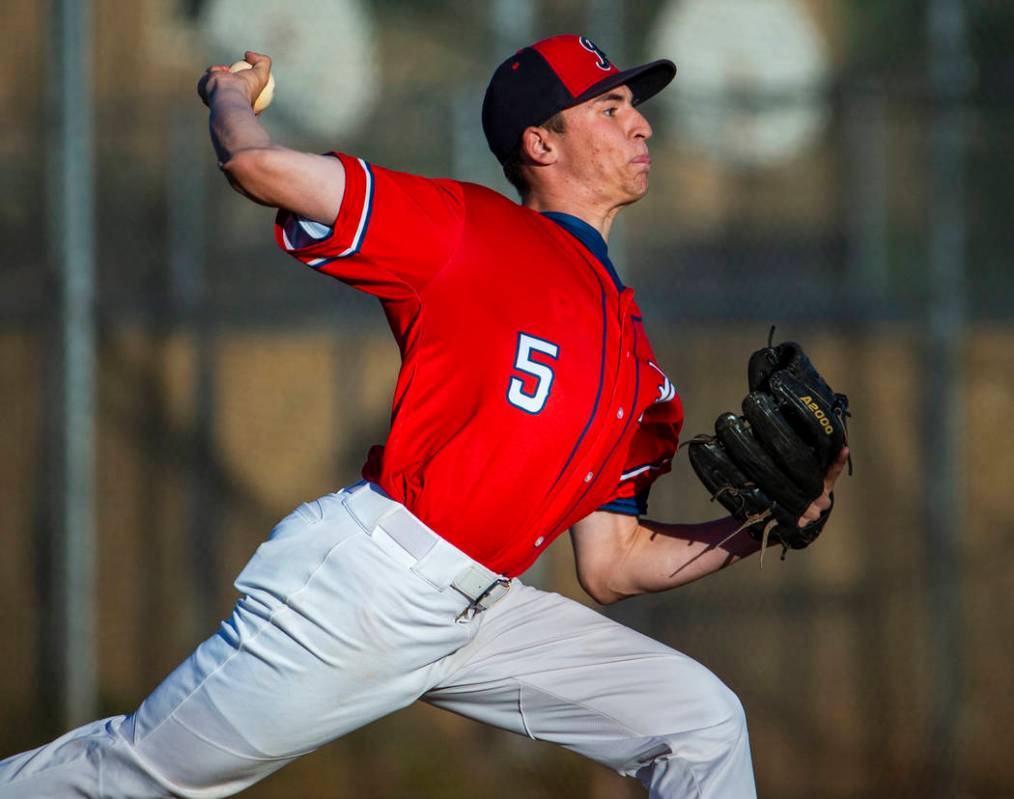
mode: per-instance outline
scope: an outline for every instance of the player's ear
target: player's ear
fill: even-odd
[[[529,126],[522,135],[522,154],[536,164],[543,165],[551,164],[557,160],[558,154],[551,132],[546,128],[538,126]]]

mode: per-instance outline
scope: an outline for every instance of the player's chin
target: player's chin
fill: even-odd
[[[627,192],[630,197],[632,202],[639,200],[648,193],[649,183],[647,172],[636,177],[629,185],[628,183]]]

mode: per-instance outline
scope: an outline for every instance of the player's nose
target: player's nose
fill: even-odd
[[[653,135],[653,130],[650,124],[637,108],[634,108],[631,132],[633,137],[647,139]]]

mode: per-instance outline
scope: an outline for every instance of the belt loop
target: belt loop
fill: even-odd
[[[379,486],[365,481],[351,487],[342,493],[341,502],[348,513],[369,536],[376,538],[379,530],[382,538],[392,540],[414,563],[410,568],[441,591],[451,586],[469,601],[456,621],[468,621],[478,613],[489,608],[508,592],[511,580],[489,569],[473,559],[431,530],[400,503],[388,497]]]
[[[386,517],[403,507],[386,496],[379,487],[365,481],[347,492],[342,498],[342,503],[346,510],[367,534],[372,536],[379,523]]]

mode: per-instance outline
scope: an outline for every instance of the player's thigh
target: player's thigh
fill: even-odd
[[[709,735],[738,737],[744,724],[741,702],[713,673],[691,658],[568,599],[525,586],[516,586],[503,601],[486,613],[476,639],[451,659],[457,668],[423,698],[433,704],[524,735],[561,744],[619,770],[627,770],[638,760],[656,754],[674,740],[693,740],[706,749]]]
[[[225,779],[257,778],[292,759],[415,700],[429,684],[429,664],[464,644],[472,632],[453,622],[453,610],[439,606],[443,597],[382,550],[346,513],[334,496],[307,505],[282,521],[235,582],[244,594],[229,619],[159,686],[132,717],[123,733],[140,757],[166,778],[191,786],[218,784]]]

